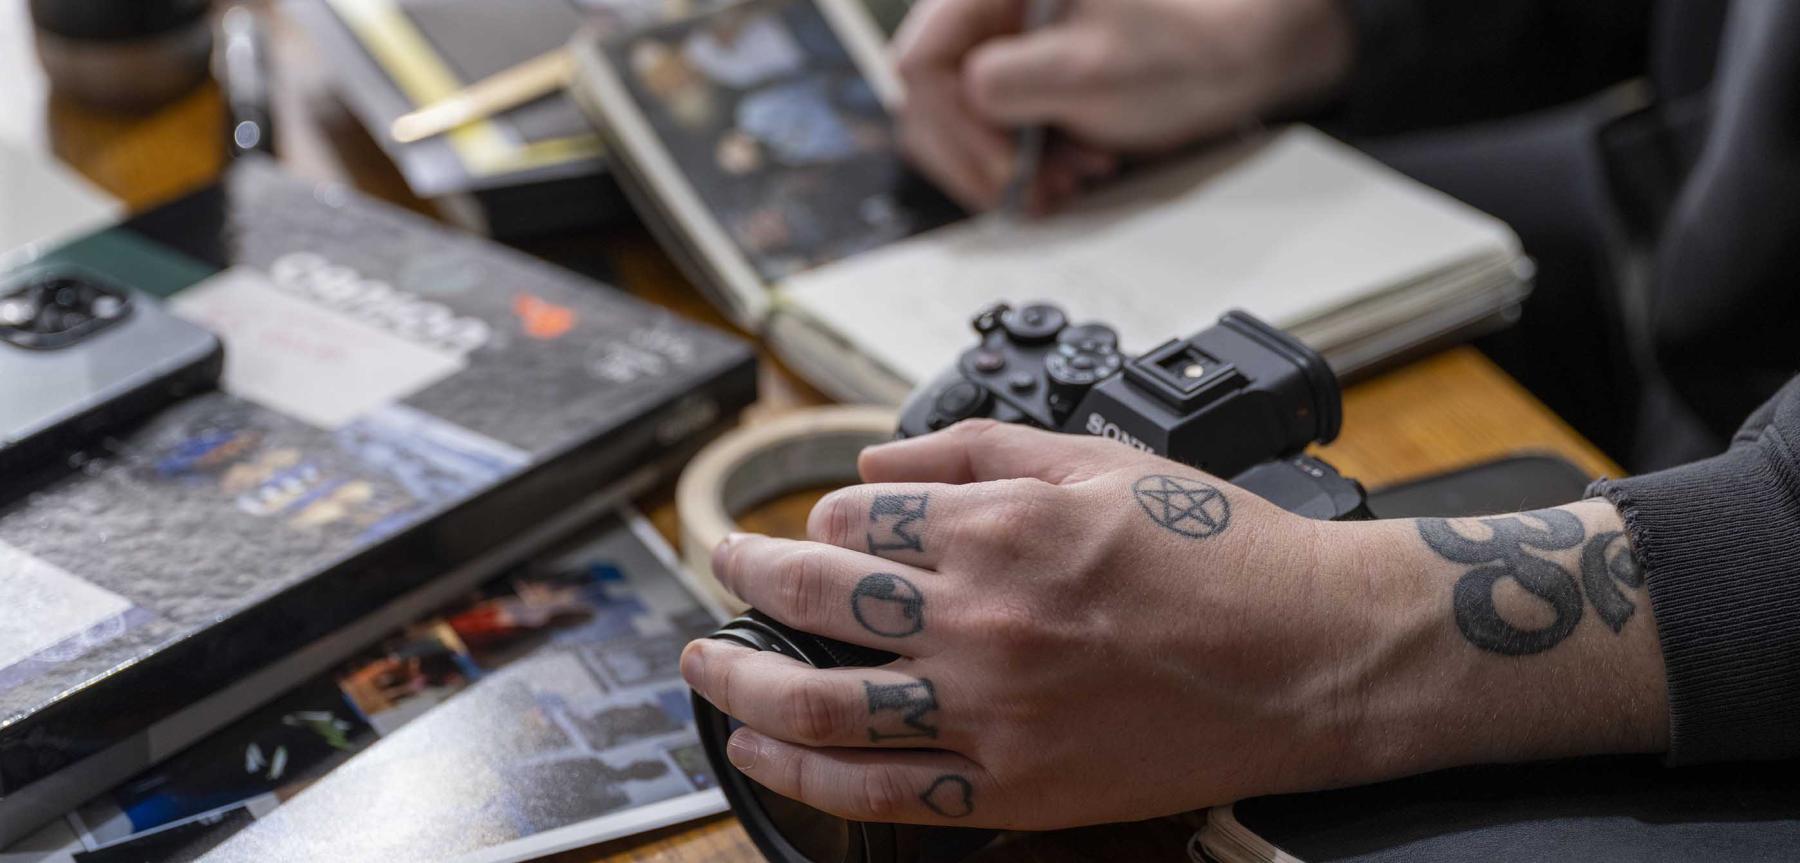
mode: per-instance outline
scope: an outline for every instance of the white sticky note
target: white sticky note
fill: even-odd
[[[460,371],[465,361],[451,352],[424,346],[277,288],[261,272],[236,267],[176,295],[169,307],[176,314],[218,334],[225,344],[226,358],[222,384],[226,391],[327,430],[335,430],[358,417],[395,401]]]
[[[128,611],[133,606],[129,600],[77,577],[60,568],[0,541],[0,608],[4,608],[6,623],[0,627],[0,670],[5,668]]]

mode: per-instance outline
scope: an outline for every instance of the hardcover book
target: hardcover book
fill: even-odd
[[[341,187],[295,181],[260,159],[239,163],[220,185],[49,251],[46,260],[76,266],[165,298],[167,309],[220,335],[227,357],[221,390],[181,401],[140,427],[54,466],[0,506],[0,603],[10,620],[0,639],[0,843],[13,838],[161,759],[410,618],[415,617],[673,470],[755,397],[754,355],[746,345],[543,263],[364,199]]]

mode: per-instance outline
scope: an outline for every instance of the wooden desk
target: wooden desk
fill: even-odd
[[[1346,473],[1374,487],[1519,451],[1562,454],[1592,475],[1621,475],[1617,467],[1478,353],[1467,348],[1450,351],[1356,386],[1346,394],[1345,434],[1321,453]],[[135,208],[149,205],[211,179],[223,164],[221,110],[217,93],[207,87],[150,116],[131,118],[105,117],[60,100],[52,100],[46,124],[54,151]],[[302,175],[345,182],[403,207],[429,213],[431,208],[411,195],[391,163],[331,95],[325,69],[293,27],[274,15],[273,43],[280,94],[276,104],[278,143],[288,169]],[[1193,826],[1175,818],[1149,822],[1013,837],[982,855],[984,861],[1180,860]],[[722,817],[552,857],[554,863],[756,861],[761,859],[734,818]],[[625,229],[592,238],[623,287],[644,298],[721,327],[730,327],[686,282],[643,230]],[[747,421],[825,400],[815,389],[784,370],[765,350],[761,400]],[[774,535],[798,535],[816,494],[797,494],[759,512],[752,527]],[[660,530],[673,541],[676,525],[671,490],[664,489],[642,503]]]

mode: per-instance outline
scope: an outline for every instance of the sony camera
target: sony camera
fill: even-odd
[[[1134,359],[1119,352],[1117,332],[1101,324],[1071,325],[1062,310],[1044,303],[1016,308],[998,304],[974,318],[980,344],[962,354],[954,368],[915,392],[901,411],[899,437],[924,435],[970,418],[984,417],[1069,433],[1100,436],[1213,473],[1294,513],[1319,520],[1369,518],[1362,487],[1303,449],[1336,438],[1342,417],[1339,383],[1321,356],[1289,335],[1241,311],[1228,312],[1217,325],[1188,338],[1172,340]],[[761,788],[731,766],[725,755],[727,739],[739,725],[696,694],[694,704],[703,746],[729,801],[757,846],[773,863],[952,863],[985,846],[991,831],[853,822],[837,818]],[[880,666],[896,659],[895,655],[800,632],[752,610],[711,636],[778,653],[821,668]]]

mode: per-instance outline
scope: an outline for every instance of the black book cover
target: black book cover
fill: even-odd
[[[541,262],[359,197],[345,188],[295,181],[261,160],[240,163],[220,185],[53,251],[49,256],[165,297],[168,308],[221,334],[227,350],[224,390],[187,400],[72,464],[69,471],[0,506],[0,603],[10,619],[0,645],[0,833],[14,834],[51,815],[47,801],[79,792],[47,779],[79,774],[105,786],[169,753],[170,741],[145,731],[175,713],[502,546],[612,484],[657,465],[671,468],[754,399],[754,357],[748,346]]]

